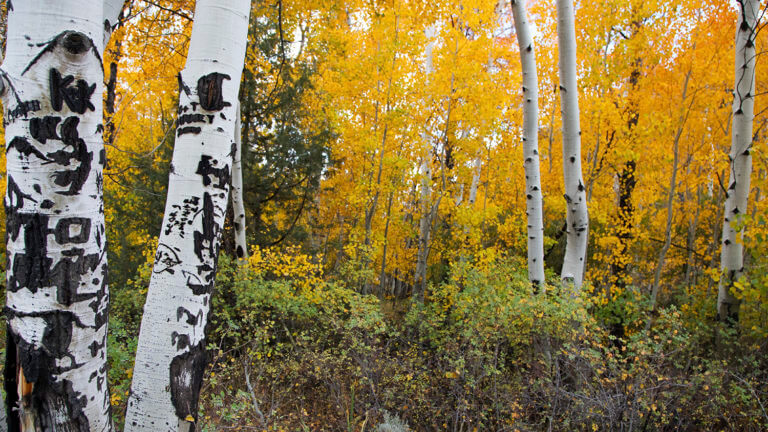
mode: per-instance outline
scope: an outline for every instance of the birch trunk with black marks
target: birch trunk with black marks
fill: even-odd
[[[207,360],[205,332],[217,267],[220,235],[228,206],[231,169],[235,152],[234,133],[238,114],[236,105],[244,60],[250,5],[250,0],[197,0],[195,18],[186,65],[179,77],[180,95],[175,146],[170,171],[166,208],[141,326],[125,426],[125,431],[190,431],[195,429],[199,393]]]
[[[511,3],[521,60],[523,87],[523,153],[526,184],[527,214],[527,229],[528,269],[529,279],[533,285],[543,284],[545,280],[543,239],[544,235],[543,216],[543,202],[540,179],[540,161],[538,147],[538,81],[536,67],[536,57],[524,0],[512,0]]]
[[[235,236],[235,245],[237,258],[244,261],[248,256],[248,252],[246,236],[246,218],[244,202],[244,195],[242,165],[242,135],[240,104],[238,103],[236,114],[234,134],[234,140],[235,144],[232,168],[232,183],[231,199],[233,210],[233,225]]]
[[[105,227],[104,223],[102,177],[105,156],[102,132],[102,109],[103,73],[101,55],[111,27],[105,32],[105,21],[116,22],[117,8],[105,8],[103,0],[85,2],[72,0],[26,0],[9,4],[7,54],[1,70],[7,159],[6,221],[7,237],[7,336],[5,379],[9,430],[17,431],[112,431],[106,369],[106,346],[108,299]]]
[[[588,237],[588,212],[581,163],[581,133],[580,129],[576,59],[576,45],[574,21],[574,10],[572,0],[556,0],[558,23],[557,27],[559,54],[559,66],[562,124],[564,177],[566,208],[566,248],[561,275],[561,279],[579,289],[583,283]]]
[[[732,143],[729,155],[730,166],[729,184],[726,195],[721,255],[721,270],[723,274],[719,283],[717,306],[719,319],[724,322],[737,323],[739,312],[739,301],[732,291],[734,284],[742,275],[744,263],[742,236],[743,232],[742,221],[747,209],[752,167],[752,136],[754,113],[755,67],[756,52],[754,43],[755,39],[759,6],[759,0],[738,0],[740,8],[736,35],[735,74],[732,127]]]

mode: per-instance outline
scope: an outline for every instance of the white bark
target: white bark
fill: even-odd
[[[743,247],[742,238],[743,230],[740,226],[747,209],[752,167],[752,136],[754,113],[755,69],[755,46],[756,24],[759,7],[759,0],[739,0],[740,10],[736,34],[735,75],[732,126],[732,144],[729,156],[730,164],[729,184],[726,196],[721,256],[721,269],[724,275],[719,284],[718,301],[717,305],[719,318],[723,321],[729,320],[734,321],[738,320],[739,301],[733,294],[731,290],[733,283],[739,279],[743,272]]]
[[[102,105],[103,75],[100,56],[103,50],[103,0],[26,0],[9,7],[7,53],[2,69],[3,98],[7,160],[6,224],[7,230],[7,309],[9,340],[5,368],[16,372],[7,389],[9,405],[15,407],[9,420],[12,430],[83,431],[112,431],[106,371],[106,343],[108,296],[102,185],[102,172],[105,160],[102,132]]]
[[[125,1],[126,0],[103,0],[103,10],[104,40],[104,47],[106,47],[113,31],[118,26],[120,17]]]
[[[233,159],[232,172],[232,185],[231,198],[233,209],[233,223],[235,234],[235,240],[236,254],[239,260],[248,258],[248,250],[246,236],[246,217],[244,203],[244,195],[242,165],[242,139],[241,135],[242,131],[240,109],[240,105],[238,103],[234,137],[235,146]]]
[[[180,96],[177,135],[171,168],[165,213],[141,327],[125,426],[125,431],[187,431],[195,428],[199,393],[206,361],[205,330],[210,308],[210,299],[215,279],[220,235],[227,208],[237,115],[236,106],[245,53],[250,7],[250,0],[197,0],[187,64],[180,75]]]
[[[574,22],[574,12],[572,0],[557,0],[559,63],[563,145],[563,156],[567,230],[565,255],[561,275],[562,280],[573,284],[576,289],[581,287],[583,280],[588,239],[588,212],[581,163],[581,136],[579,114],[576,57],[576,44]]]
[[[528,267],[529,280],[536,286],[545,282],[543,236],[544,238],[543,213],[543,202],[540,178],[540,163],[538,147],[538,80],[537,75],[535,49],[528,21],[524,0],[512,0],[511,3],[521,60],[523,84],[523,151],[526,185],[527,213],[528,223],[527,227]],[[578,107],[575,114],[578,116]]]
[[[430,149],[427,145],[420,170],[421,179],[420,196],[419,200],[421,217],[419,223],[419,230],[416,271],[414,288],[417,292],[417,297],[422,301],[426,288],[427,261],[430,239],[432,209],[430,205],[431,195],[431,181],[432,173],[430,165],[431,153]],[[428,134],[425,133],[422,138],[428,143]]]
[[[430,235],[433,211],[430,206],[432,177],[431,162],[432,153],[431,149],[432,145],[430,134],[426,131],[422,133],[424,149],[422,163],[419,171],[421,176],[420,201],[420,214],[416,270],[414,277],[414,288],[417,293],[417,297],[422,300],[426,287],[427,260],[429,251]],[[430,26],[425,31],[427,42],[425,49],[425,71],[428,81],[430,75],[434,72],[433,59],[433,52],[437,30],[436,26]]]

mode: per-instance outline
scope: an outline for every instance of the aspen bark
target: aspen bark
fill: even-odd
[[[417,262],[415,276],[414,288],[417,292],[417,298],[422,301],[425,292],[427,283],[426,279],[428,254],[433,210],[430,205],[431,195],[431,182],[432,172],[430,166],[431,150],[427,147],[420,170],[421,177],[421,182],[419,206],[421,215],[419,223]],[[424,134],[423,139],[428,142],[428,135]]]
[[[104,27],[103,42],[104,44],[103,49],[105,49],[113,32],[117,27],[122,19],[121,14],[127,0],[103,0],[103,23]]]
[[[187,63],[179,76],[180,96],[175,146],[170,171],[166,208],[141,326],[125,427],[125,431],[190,431],[195,429],[199,394],[207,361],[205,331],[210,309],[210,300],[215,280],[221,230],[226,213],[235,143],[236,104],[245,55],[250,8],[249,0],[197,0]]]
[[[422,135],[424,149],[422,163],[419,172],[421,176],[420,198],[419,202],[420,212],[417,257],[417,261],[414,280],[414,289],[419,300],[423,300],[427,283],[426,279],[431,227],[434,210],[430,205],[431,195],[432,172],[430,163],[432,158],[431,141],[429,133],[425,131]],[[427,44],[425,48],[425,72],[428,78],[434,72],[433,61],[432,57],[436,32],[436,27],[429,27],[426,31]]]
[[[573,284],[578,290],[583,283],[588,237],[588,212],[581,163],[581,136],[579,114],[576,57],[576,43],[574,21],[574,10],[572,0],[556,0],[558,27],[559,65],[563,144],[563,155],[567,229],[566,234],[566,250],[561,275],[563,281]]]
[[[540,179],[540,161],[538,147],[538,81],[536,67],[535,49],[528,21],[524,0],[512,0],[511,3],[521,60],[523,85],[523,153],[526,184],[527,214],[528,221],[527,226],[528,271],[529,279],[534,286],[545,283],[543,238],[544,234],[543,217],[543,202]]]
[[[731,149],[729,155],[730,166],[729,173],[729,184],[726,195],[721,254],[721,270],[723,274],[719,283],[717,306],[719,320],[734,323],[738,321],[739,309],[739,300],[732,291],[734,284],[742,275],[744,265],[742,235],[744,230],[740,225],[747,211],[752,165],[752,135],[754,114],[755,62],[756,55],[755,46],[756,24],[759,7],[759,0],[738,0],[740,10],[736,34],[735,71]]]
[[[6,218],[8,267],[7,272],[7,298],[8,336],[6,352],[6,386],[10,430],[91,431],[112,431],[109,395],[106,379],[106,343],[108,300],[106,246],[103,206],[102,175],[105,157],[102,129],[102,106],[103,76],[101,57],[106,39],[104,22],[115,11],[100,0],[86,2],[70,0],[27,0],[9,5],[7,55],[1,70],[7,158]]]
[[[246,218],[244,202],[244,194],[242,164],[242,134],[240,106],[238,102],[237,111],[237,116],[235,120],[234,139],[235,146],[234,150],[232,170],[232,184],[231,199],[233,210],[233,224],[235,235],[235,240],[236,254],[239,260],[248,258],[248,250],[246,236]]]

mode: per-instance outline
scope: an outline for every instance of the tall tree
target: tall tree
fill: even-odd
[[[559,51],[559,74],[560,80],[563,151],[565,198],[567,207],[566,218],[566,247],[561,274],[561,278],[579,289],[583,283],[588,237],[588,213],[581,164],[581,139],[576,60],[576,43],[574,21],[574,10],[572,0],[557,0],[557,35]]]
[[[9,5],[7,55],[2,68],[2,99],[6,114],[7,188],[6,192],[8,341],[6,351],[5,381],[10,430],[111,431],[109,394],[106,379],[106,345],[108,294],[106,271],[102,177],[105,155],[102,134],[102,107],[103,73],[100,56],[121,8],[114,1],[94,0],[86,3],[72,0],[30,0]]]
[[[429,255],[432,223],[436,212],[439,206],[439,198],[433,205],[431,201],[432,187],[431,189],[432,178],[431,161],[433,156],[432,147],[432,138],[425,125],[425,129],[421,136],[423,148],[422,161],[419,172],[421,177],[420,188],[420,198],[419,202],[420,212],[418,239],[417,261],[414,278],[414,290],[418,299],[423,300],[427,285],[427,260]],[[434,73],[433,54],[437,29],[433,25],[426,29],[425,63],[425,72],[428,81],[430,75]]]
[[[233,226],[235,234],[235,248],[236,256],[240,259],[247,258],[248,254],[246,235],[246,219],[243,190],[242,153],[242,141],[240,104],[238,103],[236,114],[234,133],[234,140],[235,144],[232,169],[231,194],[231,199],[233,211]]]
[[[531,283],[537,285],[545,282],[543,239],[544,235],[543,216],[543,204],[540,177],[540,163],[538,147],[538,82],[535,51],[527,16],[526,7],[523,0],[511,0],[512,9],[519,48],[522,68],[523,90],[523,153],[526,184],[527,220],[527,230],[528,272]]]
[[[717,305],[719,320],[733,323],[738,321],[739,309],[739,301],[732,291],[733,285],[743,274],[744,260],[742,236],[743,232],[742,222],[747,210],[752,164],[752,154],[756,57],[755,42],[759,4],[759,0],[738,0],[740,10],[736,33],[735,54],[735,78],[732,108],[732,120],[729,180],[726,195],[721,255],[721,269],[724,274],[720,281]]]
[[[244,62],[250,4],[249,0],[197,0],[195,18],[185,69],[179,75],[179,105],[175,147],[171,167],[165,213],[140,331],[132,385],[125,425],[127,431],[189,431],[195,428],[199,393],[206,363],[205,331],[216,272],[220,235],[228,204],[237,110],[237,96]]]

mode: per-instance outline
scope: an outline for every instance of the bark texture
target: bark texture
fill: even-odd
[[[576,289],[580,288],[583,282],[588,239],[588,214],[581,162],[581,135],[579,114],[576,56],[576,43],[574,21],[574,10],[572,0],[556,0],[558,23],[557,27],[559,54],[559,67],[562,123],[564,176],[567,226],[565,255],[561,275],[563,281],[573,284]]]
[[[526,184],[527,214],[528,222],[527,226],[528,272],[531,283],[535,285],[543,284],[545,280],[543,239],[544,235],[543,216],[543,202],[540,178],[540,161],[538,147],[538,80],[537,76],[535,50],[526,11],[524,0],[512,0],[511,3],[521,60],[523,85],[523,153]]]
[[[244,202],[243,176],[242,167],[242,139],[241,134],[242,132],[241,123],[240,107],[238,103],[237,116],[235,122],[234,141],[235,139],[235,153],[233,157],[232,174],[232,193],[231,198],[233,209],[233,223],[235,235],[235,243],[237,258],[244,259],[248,257],[248,252],[246,236],[246,218]]]
[[[237,116],[236,105],[244,59],[250,8],[249,0],[198,0],[187,62],[179,77],[180,96],[175,145],[170,171],[167,203],[141,326],[125,427],[125,431],[189,431],[195,428],[199,394],[207,361],[205,333],[216,272],[220,235],[228,204],[231,173],[235,151],[234,135]]]
[[[15,431],[112,431],[106,371],[106,340],[108,305],[106,246],[103,207],[102,174],[105,158],[102,130],[102,106],[103,74],[101,59],[105,39],[103,0],[85,2],[70,0],[27,0],[9,5],[7,55],[0,73],[2,79],[7,161],[6,219],[7,239],[7,305],[8,333],[5,374],[9,429]]]
[[[759,0],[739,0],[739,16],[736,34],[735,55],[735,75],[731,149],[729,155],[730,166],[729,184],[726,195],[721,255],[721,268],[723,275],[719,284],[717,307],[720,321],[737,322],[739,313],[739,301],[732,291],[734,283],[742,276],[744,264],[741,221],[747,210],[752,164],[752,155],[755,79],[755,46],[756,24],[759,7]]]

